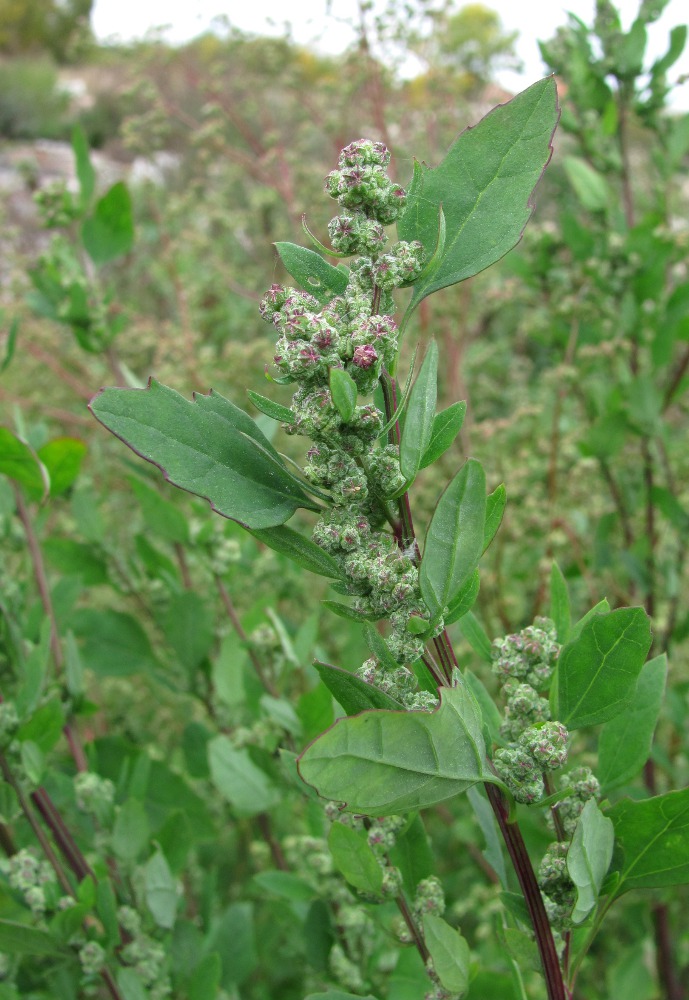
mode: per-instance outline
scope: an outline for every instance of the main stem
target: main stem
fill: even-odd
[[[516,822],[509,822],[509,810],[502,792],[493,783],[486,783],[485,788],[489,801],[494,812],[522,891],[530,916],[543,968],[547,991],[548,1000],[571,1000],[571,994],[565,986],[558,956],[539,886],[520,830]],[[408,491],[397,502],[401,529],[397,540],[406,548],[413,546],[420,560],[414,529]],[[448,684],[451,684],[452,672],[457,666],[457,661],[446,629],[433,641]],[[386,421],[390,421],[396,409],[396,384],[394,379],[385,373],[381,379],[386,413]],[[400,445],[399,423],[395,423],[390,433],[391,442]]]

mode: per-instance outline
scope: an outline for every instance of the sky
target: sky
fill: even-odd
[[[298,42],[314,44],[321,52],[334,53],[341,52],[354,37],[346,22],[356,18],[357,0],[300,0],[298,5],[287,4],[282,0],[195,0],[191,3],[172,0],[95,0],[91,23],[100,40],[115,36],[124,41],[144,37],[148,32],[164,27],[162,37],[171,42],[184,42],[212,27],[215,18],[224,17],[233,27],[256,34],[281,34],[286,20],[290,21],[293,38]],[[536,39],[550,39],[559,25],[566,23],[568,10],[590,23],[594,14],[595,0],[483,0],[484,4],[498,12],[505,30],[521,32],[516,49],[524,67],[521,75],[506,71],[499,75],[499,82],[508,89],[516,91],[541,77],[544,72]],[[652,59],[665,53],[670,28],[688,20],[686,0],[670,0],[660,20],[649,27],[648,56]],[[638,10],[639,0],[616,0],[624,22],[628,26]],[[673,103],[677,108],[689,109],[689,81],[675,92]],[[671,78],[689,72],[689,50],[673,68]]]

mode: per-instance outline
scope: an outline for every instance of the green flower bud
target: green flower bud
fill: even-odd
[[[566,861],[569,845],[565,842],[554,842],[549,845],[539,867],[538,876],[538,882],[543,893],[556,903],[570,907],[574,904],[576,896],[576,889],[568,873]]]
[[[543,690],[549,681],[558,658],[560,648],[556,641],[555,626],[547,619],[538,619],[536,624],[525,629],[518,633],[494,640],[492,646],[493,670],[503,683],[510,679],[522,681],[538,691]]]
[[[541,772],[529,755],[517,747],[508,747],[497,750],[493,759],[493,763],[497,772],[518,802],[530,804],[540,800],[544,793],[544,784]]]
[[[525,730],[537,723],[549,720],[550,716],[550,710],[548,700],[540,697],[535,689],[528,684],[519,684],[513,681],[508,681],[505,685],[504,690],[507,697],[507,702],[504,719],[500,731],[502,736],[508,741],[516,741]]]
[[[84,974],[88,976],[97,976],[104,965],[106,958],[106,953],[102,946],[96,941],[88,941],[79,951],[79,958]]]
[[[401,471],[399,461],[399,450],[398,446],[390,444],[382,448],[376,449],[370,453],[365,463],[367,473],[373,489],[382,496],[389,497],[400,491],[404,486],[406,481]]]
[[[430,876],[418,883],[412,908],[417,919],[422,920],[424,914],[433,914],[441,917],[445,910],[445,897],[441,882],[436,876]]]
[[[558,722],[546,722],[542,725],[530,727],[521,736],[519,740],[519,747],[525,751],[542,771],[552,771],[566,764],[568,753],[567,746],[569,734],[565,726]]]

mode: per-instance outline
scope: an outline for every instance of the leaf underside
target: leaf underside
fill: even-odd
[[[299,771],[303,779],[326,798],[345,802],[348,810],[359,813],[380,816],[403,813],[426,807],[459,794],[477,782],[497,780],[487,769],[480,710],[467,688],[440,688],[441,704],[433,713],[413,711],[409,712],[375,711],[340,720],[306,749],[299,759]]]

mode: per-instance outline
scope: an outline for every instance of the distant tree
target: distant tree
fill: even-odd
[[[90,25],[90,17],[94,0],[0,0],[0,54],[15,56],[47,51],[59,63],[69,63],[79,56],[92,39]]]
[[[425,16],[430,25],[430,31],[418,34],[414,40],[412,46],[417,55],[433,73],[442,70],[459,78],[465,91],[480,90],[493,80],[497,70],[503,68],[518,68],[519,64],[514,47],[519,32],[504,32],[498,13],[479,3],[469,4],[457,10],[453,3],[444,3],[440,9],[429,9]]]

